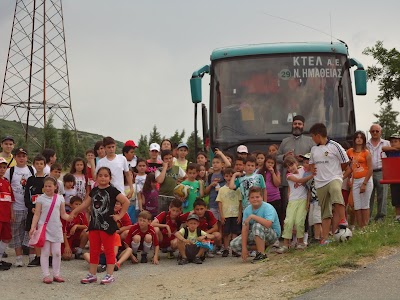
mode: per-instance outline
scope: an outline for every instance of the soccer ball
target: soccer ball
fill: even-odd
[[[345,242],[351,239],[352,235],[352,231],[348,228],[344,228],[346,229],[338,229],[334,235],[334,239],[338,242]]]
[[[183,184],[178,184],[174,189],[174,195],[180,198],[187,198],[187,195],[188,197],[190,187]]]

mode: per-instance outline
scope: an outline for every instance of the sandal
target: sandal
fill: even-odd
[[[61,277],[59,276],[54,276],[53,281],[55,282],[62,283],[66,281]]]
[[[43,283],[50,284],[54,281],[49,277],[45,277],[44,279],[43,277]]]

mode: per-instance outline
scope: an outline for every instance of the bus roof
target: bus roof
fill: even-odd
[[[334,42],[336,43],[322,42],[301,42],[297,43],[276,43],[254,44],[235,46],[220,48],[214,50],[211,55],[211,61],[225,58],[246,56],[268,54],[300,53],[308,53],[312,52],[321,53],[337,53],[341,54],[348,55],[348,51],[346,46],[344,43]]]

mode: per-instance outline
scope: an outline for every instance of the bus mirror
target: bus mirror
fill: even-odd
[[[202,101],[202,78],[200,77],[194,77],[190,79],[190,83],[192,100],[193,103],[201,103]]]
[[[356,91],[356,95],[366,95],[367,93],[367,75],[365,70],[361,69],[356,69],[354,72],[355,85]]]

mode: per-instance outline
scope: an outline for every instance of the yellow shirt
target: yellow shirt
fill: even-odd
[[[11,154],[10,153],[10,157],[6,158],[4,157],[7,162],[8,168],[15,166],[16,166],[16,160],[15,160],[13,155]],[[11,163],[10,165],[10,161],[12,161]]]
[[[197,230],[196,230],[193,232],[192,233],[189,229],[188,231],[188,235],[187,240],[188,240],[194,243],[195,242],[196,242],[198,237],[197,234]],[[181,228],[179,231],[179,232],[183,237],[185,233],[185,228]],[[207,233],[203,231],[201,231],[201,236],[203,236],[207,235]]]
[[[221,188],[220,188],[216,201],[222,203],[222,210],[223,216],[224,218],[237,217],[239,216],[239,210],[240,202],[242,201],[242,197],[239,189],[233,190],[232,190],[227,186],[226,185]]]
[[[185,162],[181,164],[178,159],[175,161],[174,162],[174,166],[178,166],[179,167],[183,170],[185,171],[187,170],[188,160],[185,160]]]

